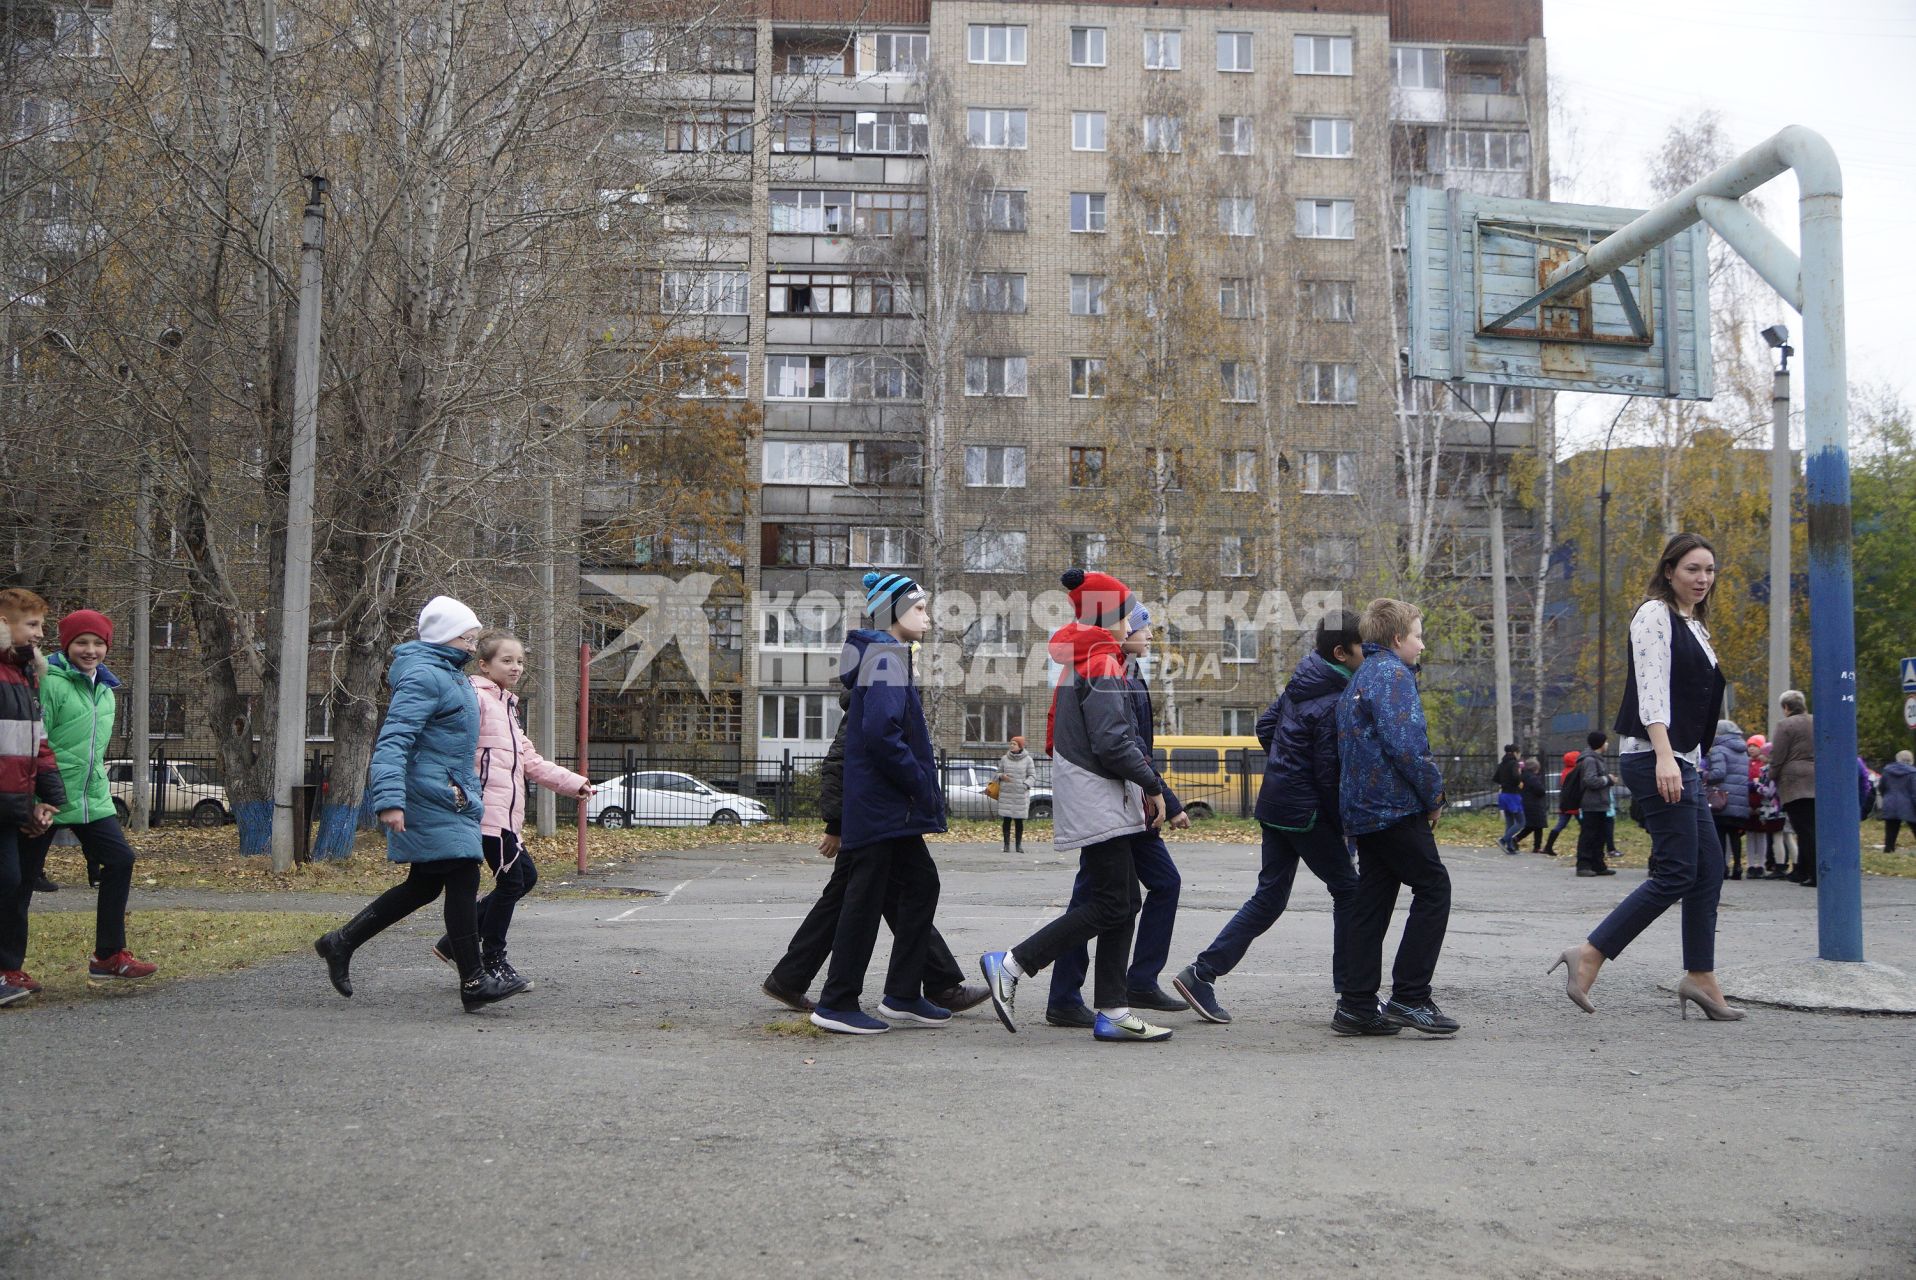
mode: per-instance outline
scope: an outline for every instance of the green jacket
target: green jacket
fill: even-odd
[[[92,681],[71,666],[63,654],[48,659],[48,669],[40,690],[45,726],[69,800],[54,819],[55,825],[77,825],[116,816],[105,767],[105,754],[114,729],[118,681],[102,663]]]

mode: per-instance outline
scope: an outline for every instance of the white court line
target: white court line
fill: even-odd
[[[676,895],[694,881],[688,880],[675,885],[668,893],[657,899],[634,907],[612,918],[612,922],[626,921],[639,912],[658,906],[669,904]],[[719,870],[721,866],[714,866],[704,875],[695,879],[703,879],[708,878]]]

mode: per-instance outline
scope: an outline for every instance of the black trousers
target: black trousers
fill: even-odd
[[[1412,815],[1383,830],[1356,836],[1359,869],[1357,887],[1352,904],[1350,986],[1340,993],[1341,1002],[1354,1009],[1373,1010],[1381,982],[1381,952],[1400,886],[1410,886],[1413,896],[1393,970],[1392,1000],[1416,1004],[1431,997],[1431,981],[1446,933],[1450,899],[1450,879],[1425,816]]]
[[[1796,866],[1793,876],[1804,881],[1813,881],[1816,877],[1816,821],[1814,796],[1788,802],[1783,807],[1796,838],[1798,851]]]
[[[1608,822],[1602,813],[1589,812],[1579,815],[1579,829],[1576,845],[1576,869],[1600,872],[1605,871],[1605,829]]]
[[[1545,828],[1541,825],[1526,825],[1516,835],[1515,842],[1520,845],[1527,838],[1532,839],[1532,852],[1541,851]]]
[[[446,933],[454,939],[474,934],[477,928],[476,899],[479,880],[479,859],[448,858],[408,864],[407,878],[383,893],[367,908],[366,915],[370,917],[361,943],[430,903],[444,892],[443,913]]]
[[[1884,819],[1885,835],[1884,852],[1894,852],[1896,847],[1897,839],[1902,820],[1898,819]]]
[[[771,972],[771,980],[783,990],[805,992],[830,957],[854,863],[841,853],[834,862],[832,873],[814,905],[792,937],[786,951]],[[964,976],[945,940],[934,926],[928,932],[923,971],[923,988],[928,993],[942,993],[963,984]],[[889,882],[882,913],[884,921],[897,937],[899,899],[902,886],[895,876]]]
[[[1743,854],[1743,842],[1744,830],[1741,825],[1731,825],[1735,820],[1726,821],[1718,816],[1714,821],[1726,862],[1734,861],[1740,864]]]
[[[837,858],[848,867],[842,906],[833,939],[830,965],[819,1003],[822,1008],[843,1011],[857,1009],[886,904],[896,886],[893,945],[884,988],[886,995],[901,1000],[915,1000],[922,995],[926,952],[940,889],[937,870],[922,835],[876,842],[856,849],[842,849]]]
[[[1004,845],[1009,848],[1014,846],[1013,834],[1015,829],[1015,847],[1022,849],[1022,833],[1025,820],[1021,818],[1003,817],[1001,821]]]
[[[489,958],[505,954],[507,935],[517,903],[531,892],[539,878],[533,859],[513,831],[502,831],[500,836],[482,836],[482,850],[487,865],[495,874],[494,888],[476,903],[477,928],[484,951]]]
[[[108,958],[126,948],[125,919],[135,855],[115,817],[109,817],[67,827],[77,837],[88,860],[100,867],[96,907],[95,956]],[[36,837],[19,836],[16,828],[0,828],[0,969],[18,970],[23,967],[28,942],[30,906],[35,884],[41,877],[56,828]]]
[[[1084,899],[1011,950],[1022,972],[1034,976],[1071,949],[1097,939],[1093,1001],[1099,1009],[1124,1008],[1128,1002],[1127,974],[1135,919],[1143,901],[1133,862],[1132,836],[1127,835],[1083,847],[1080,853],[1080,875],[1086,879],[1088,891]]]

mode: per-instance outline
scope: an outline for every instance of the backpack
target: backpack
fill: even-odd
[[[1581,757],[1561,784],[1559,796],[1559,808],[1564,811],[1580,810],[1583,802],[1584,788],[1582,765],[1585,757]]]

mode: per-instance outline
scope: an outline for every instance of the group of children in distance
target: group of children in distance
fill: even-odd
[[[44,880],[46,856],[58,828],[76,837],[98,881],[94,947],[86,965],[90,982],[149,978],[157,969],[127,949],[126,913],[135,856],[122,831],[107,778],[105,753],[113,732],[119,682],[104,664],[113,636],[112,622],[94,610],[76,610],[60,620],[57,630],[59,651],[48,659],[41,654],[49,605],[31,590],[0,589],[0,1007],[26,999],[43,988],[25,969],[32,897],[51,883]]]
[[[829,1032],[866,1036],[899,1024],[937,1026],[988,999],[1006,1029],[1016,1033],[1019,981],[1055,966],[1045,1019],[1054,1025],[1088,1027],[1099,1041],[1155,1043],[1173,1032],[1145,1021],[1136,1010],[1191,1010],[1212,1023],[1231,1022],[1214,986],[1284,911],[1300,860],[1323,881],[1333,897],[1333,1030],[1346,1035],[1451,1034],[1459,1028],[1432,1000],[1431,981],[1447,928],[1451,886],[1432,832],[1444,803],[1443,779],[1431,755],[1415,671],[1424,648],[1420,611],[1401,600],[1373,600],[1360,619],[1343,610],[1320,621],[1312,648],[1257,726],[1268,757],[1256,810],[1263,832],[1263,861],[1256,891],[1206,949],[1174,978],[1175,998],[1157,985],[1168,954],[1180,880],[1159,831],[1189,822],[1151,759],[1151,698],[1137,661],[1148,652],[1150,617],[1115,576],[1073,568],[1062,575],[1076,618],[1052,636],[1048,651],[1063,673],[1052,694],[1046,745],[1053,762],[1053,845],[1081,854],[1077,881],[1065,912],[1017,945],[980,956],[984,987],[968,985],[934,923],[940,880],[923,837],[945,829],[944,797],[913,672],[912,648],[930,629],[925,592],[907,575],[870,573],[863,578],[871,628],[851,631],[839,661],[845,714],[822,771],[826,834],[819,851],[836,862],[833,876],[761,990]],[[860,1006],[880,919],[891,925],[895,942],[875,1018]],[[1386,1001],[1380,1002],[1382,945],[1400,888],[1414,895]],[[1097,947],[1092,1005],[1080,993],[1092,942]],[[829,976],[816,1004],[804,993],[829,954]]]

